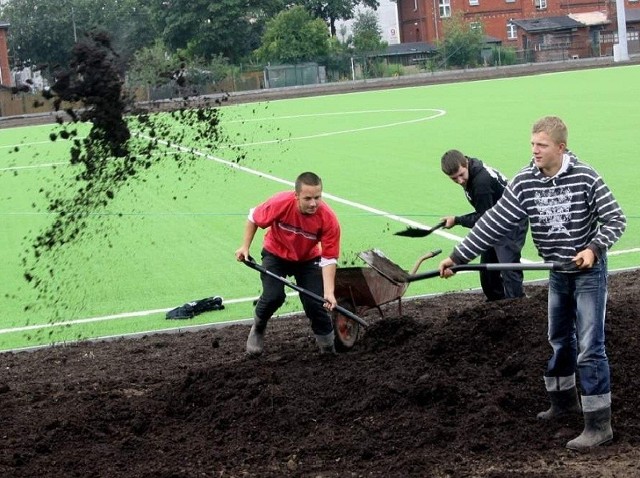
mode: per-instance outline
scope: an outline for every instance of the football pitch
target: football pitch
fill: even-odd
[[[259,274],[236,261],[233,253],[240,245],[248,210],[277,191],[292,189],[296,175],[309,170],[323,177],[325,201],[338,213],[342,227],[341,266],[366,266],[356,254],[375,247],[405,269],[410,269],[417,258],[429,250],[442,249],[443,254],[423,264],[420,271],[435,269],[439,261],[468,231],[462,227],[438,231],[423,240],[393,235],[407,226],[433,227],[442,216],[464,214],[471,210],[460,187],[452,183],[439,169],[441,153],[454,147],[512,176],[530,160],[530,126],[542,115],[559,115],[569,126],[569,148],[602,175],[628,216],[628,229],[610,253],[610,270],[640,267],[640,205],[635,201],[638,99],[640,95],[640,66],[621,66],[533,76],[391,89],[282,100],[220,108],[220,128],[226,139],[217,143],[194,134],[193,126],[166,114],[157,121],[166,121],[172,133],[158,141],[156,153],[166,157],[121,189],[107,206],[92,213],[80,238],[32,261],[30,252],[35,239],[54,219],[47,209],[49,191],[78,172],[70,162],[70,140],[49,138],[62,127],[49,125],[0,130],[0,215],[3,224],[0,239],[2,290],[0,314],[0,351],[84,340],[233,323],[252,318],[252,303],[260,291]],[[478,273],[460,273],[450,280],[431,279],[411,283],[404,297],[479,288]],[[187,320],[166,320],[166,311],[190,301],[218,295],[224,299],[225,309],[206,313]],[[40,271],[49,293],[45,295],[24,277],[28,266]],[[280,315],[301,310],[297,295],[292,290]],[[529,239],[523,251],[523,261],[540,261]],[[171,157],[183,155],[192,157],[186,174]],[[259,257],[262,235],[259,231],[252,246],[253,257]],[[546,278],[545,272],[525,272],[526,281]],[[78,125],[78,135],[87,134],[87,125]]]

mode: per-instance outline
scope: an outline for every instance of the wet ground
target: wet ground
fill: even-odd
[[[385,306],[383,319],[373,310],[365,316],[371,324],[352,350],[334,357],[318,355],[305,317],[278,318],[269,324],[266,355],[254,360],[245,356],[244,345],[249,328],[246,324],[202,331],[85,343],[0,355],[0,476],[15,477],[287,477],[512,477],[640,477],[640,418],[636,401],[640,363],[637,352],[640,339],[640,271],[612,274],[607,323],[607,342],[612,374],[614,442],[583,455],[564,449],[564,444],[583,430],[579,415],[551,425],[536,421],[535,414],[548,406],[542,376],[550,350],[546,340],[546,287],[529,285],[526,299],[487,304],[479,294],[452,294],[403,302],[402,316],[395,305]]]

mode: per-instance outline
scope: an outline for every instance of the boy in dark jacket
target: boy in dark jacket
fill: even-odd
[[[441,157],[441,167],[443,172],[463,188],[467,199],[474,208],[474,212],[459,216],[448,216],[441,218],[445,223],[445,228],[449,229],[456,225],[472,228],[483,214],[494,206],[500,198],[507,185],[507,178],[498,171],[485,165],[478,159],[468,157],[458,150],[449,150]],[[524,296],[523,287],[523,271],[487,271],[479,271],[481,285],[484,293],[489,301],[499,300],[507,298],[518,298]],[[522,248],[525,242],[528,226],[528,221],[525,217],[513,230],[493,246],[482,252],[480,256],[482,263],[520,263]]]

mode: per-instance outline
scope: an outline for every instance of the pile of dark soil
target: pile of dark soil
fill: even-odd
[[[550,350],[546,340],[546,287],[527,285],[527,299],[486,304],[480,294],[451,294],[403,302],[402,317],[395,305],[385,306],[383,320],[374,310],[366,316],[372,324],[350,352],[333,357],[318,355],[306,317],[275,318],[268,328],[267,353],[257,360],[244,356],[247,325],[176,334],[161,334],[139,338],[85,343],[3,355],[0,382],[0,475],[15,477],[55,476],[76,477],[412,477],[478,476],[493,477],[627,477],[640,476],[640,419],[637,410],[638,347],[640,324],[636,317],[640,304],[640,271],[612,274],[607,324],[608,352],[612,369],[614,442],[584,455],[564,449],[564,444],[583,430],[579,415],[553,424],[536,422],[535,414],[548,406],[542,376]]]

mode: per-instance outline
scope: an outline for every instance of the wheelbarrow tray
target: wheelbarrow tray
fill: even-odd
[[[409,284],[392,282],[371,267],[341,267],[336,270],[335,285],[335,295],[341,307],[356,314],[361,314],[372,308],[377,308],[380,312],[380,306],[401,298]],[[360,329],[359,324],[348,318],[338,310],[333,310],[332,317],[335,333],[335,345],[337,351],[345,352],[352,348],[358,338]]]
[[[397,300],[400,313],[401,313],[401,298],[410,284],[392,280],[375,267],[342,267],[337,269],[335,283],[335,297],[342,308],[355,313],[361,314],[372,308],[377,308],[382,316],[380,306]],[[332,316],[335,332],[335,341],[336,349],[340,351],[346,351],[353,347],[358,337],[359,331],[359,324],[346,318],[339,310],[334,310]],[[415,273],[423,261],[440,253],[440,249],[427,253],[419,258],[411,272]],[[360,258],[367,262],[366,256]]]
[[[407,288],[407,284],[403,283],[399,284],[391,281],[374,269],[369,267],[348,267],[346,268],[338,268],[336,272],[335,296],[341,298],[348,299],[351,304],[357,308],[374,308],[388,303],[398,299],[403,295]]]

